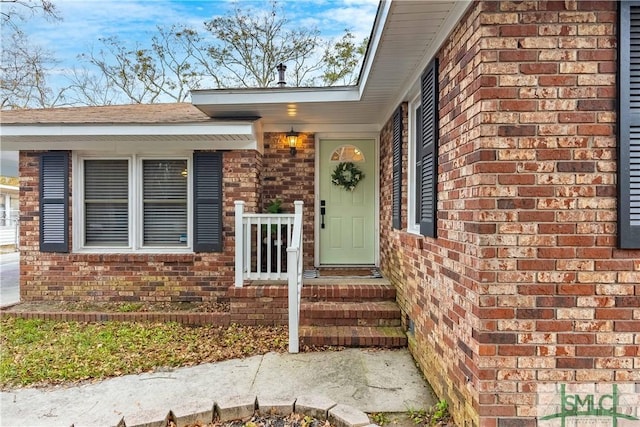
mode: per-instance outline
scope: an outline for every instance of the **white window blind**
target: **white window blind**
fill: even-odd
[[[188,211],[187,206],[188,193],[187,170],[187,160],[159,160],[154,159],[150,160],[143,160],[143,246],[187,246]]]
[[[84,164],[85,200],[85,246],[129,246],[128,232],[129,226],[129,177],[127,160],[86,160]]]

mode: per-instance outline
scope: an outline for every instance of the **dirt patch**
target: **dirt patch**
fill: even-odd
[[[302,414],[292,413],[286,416],[272,415],[262,415],[256,414],[249,419],[228,421],[226,422],[215,421],[210,423],[202,424],[200,423],[188,424],[187,427],[335,427],[328,420],[322,420]],[[171,420],[168,424],[169,427],[175,427],[178,425]]]
[[[216,421],[209,423],[198,423],[188,424],[187,427],[336,427],[327,420],[323,420],[297,413],[293,413],[287,416],[269,415],[263,415],[255,414],[249,419],[228,421],[226,422]],[[420,420],[413,419],[408,413],[378,413],[379,418],[381,415],[385,418],[376,420],[374,415],[373,422],[382,422],[381,426],[386,427],[456,427],[455,423],[450,419],[439,421],[434,421],[428,416]],[[170,420],[167,427],[177,427],[175,421]]]
[[[230,308],[228,303],[209,302],[25,302],[9,307],[3,310],[9,312],[102,312],[115,313],[138,312],[184,312],[198,313],[229,312]]]

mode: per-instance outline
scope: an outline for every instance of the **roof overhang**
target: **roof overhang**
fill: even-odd
[[[177,124],[28,124],[3,124],[0,128],[0,136],[3,150],[33,150],[44,149],[107,151],[114,152],[144,150],[151,148],[155,151],[169,150],[224,149],[253,149],[263,152],[263,134],[260,120],[250,121],[218,121],[205,123]]]
[[[248,115],[260,116],[266,131],[284,131],[295,125],[296,130],[320,132],[359,130],[364,131],[379,131],[400,103],[406,101],[416,86],[420,75],[428,63],[433,58],[471,3],[471,0],[383,0],[380,4],[372,32],[367,54],[364,60],[358,85],[350,87],[233,89],[192,90],[192,104],[211,117],[218,118]]]
[[[204,149],[253,149],[263,152],[263,132],[286,132],[293,126],[297,132],[356,134],[379,132],[398,106],[414,95],[421,72],[435,55],[465,12],[472,0],[382,0],[379,7],[358,84],[347,87],[236,89],[197,90],[192,92],[192,104],[107,106],[18,112],[4,114],[0,128],[3,150],[76,150],[122,152],[152,152]]]

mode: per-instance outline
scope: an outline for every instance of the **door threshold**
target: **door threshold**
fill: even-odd
[[[312,270],[306,270],[304,273],[304,278],[317,278],[321,277],[325,278],[332,277],[346,277],[379,278],[383,278],[378,268],[374,266],[354,266],[350,265],[348,266],[342,265],[340,266],[322,266]]]

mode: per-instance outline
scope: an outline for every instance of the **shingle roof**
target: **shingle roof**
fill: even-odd
[[[210,122],[211,118],[189,103],[170,103],[166,104],[137,104],[91,107],[81,107],[13,110],[1,110],[0,115],[0,124],[23,124],[27,125],[34,124],[146,124],[179,123]]]

